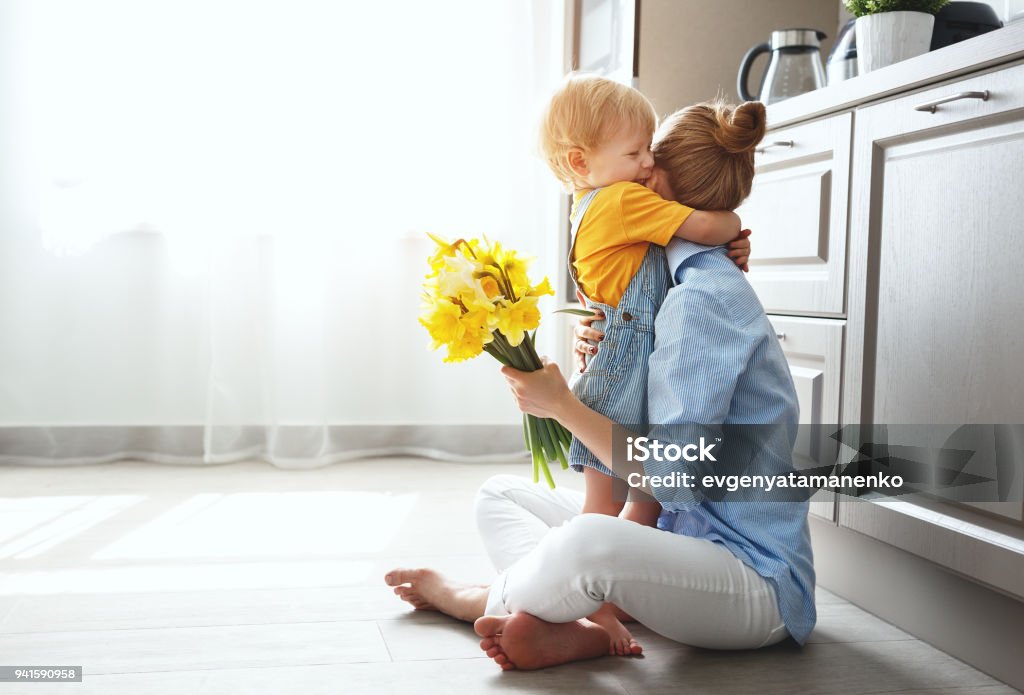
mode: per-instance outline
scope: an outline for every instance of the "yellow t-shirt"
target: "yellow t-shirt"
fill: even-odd
[[[601,189],[590,203],[576,237],[574,261],[578,282],[585,295],[593,301],[616,306],[642,262],[651,242],[664,247],[694,209],[664,198],[638,183],[620,182]],[[580,199],[587,191],[579,191],[574,196],[574,210]]]

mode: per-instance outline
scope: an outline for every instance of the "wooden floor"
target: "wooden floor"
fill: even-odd
[[[436,614],[412,612],[382,584],[382,574],[395,565],[431,565],[464,580],[489,581],[492,573],[475,532],[471,511],[472,493],[487,476],[499,472],[526,473],[527,464],[444,464],[422,460],[379,459],[307,471],[283,471],[262,463],[188,467],[126,462],[73,468],[0,467],[0,665],[81,665],[85,675],[80,684],[0,684],[0,692],[97,694],[372,693],[626,693],[978,693],[989,695],[1017,692],[819,588],[817,629],[803,650],[787,644],[754,652],[716,652],[682,646],[636,627],[647,656],[641,659],[609,658],[536,672],[502,672],[481,653],[471,627]],[[561,474],[559,484],[577,487],[580,476]]]

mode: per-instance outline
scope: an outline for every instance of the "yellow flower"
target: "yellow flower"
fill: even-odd
[[[454,242],[450,243],[441,238],[427,232],[428,237],[436,243],[438,249],[427,259],[432,271],[429,277],[437,275],[444,268],[445,259],[456,255],[458,247],[464,243],[461,239]]]
[[[501,296],[501,289],[499,283],[493,276],[488,274],[483,276],[479,280],[482,288],[488,299],[492,299]]]
[[[432,348],[436,349],[442,345],[448,345],[460,339],[465,332],[465,327],[460,320],[463,313],[461,307],[446,300],[442,300],[426,305],[424,312],[419,318],[419,322],[428,330],[433,342]]]
[[[477,277],[481,272],[481,266],[471,259],[457,255],[445,259],[439,282],[439,291],[442,295],[453,298],[457,298],[466,305],[487,304],[491,301]]]
[[[537,306],[538,299],[534,297],[525,297],[511,304],[501,307],[497,312],[497,327],[512,346],[518,346],[524,338],[525,332],[533,330],[539,326],[541,316]]]
[[[493,339],[492,330],[497,327],[498,319],[497,313],[494,310],[494,305],[490,304],[486,306],[472,309],[463,314],[460,321],[466,333],[472,333],[477,334],[482,344],[490,343]]]
[[[499,258],[502,252],[501,246],[499,242],[489,242],[485,236],[484,243],[477,251],[477,259],[483,266],[499,267]]]
[[[533,259],[519,256],[515,250],[502,250],[495,256],[509,280],[516,296],[523,296],[529,291],[530,287],[527,271]]]
[[[447,355],[444,360],[446,362],[457,362],[476,357],[483,352],[486,337],[488,343],[493,337],[489,331],[485,332],[480,330],[464,330],[458,339],[447,344],[448,350]]]
[[[440,291],[439,281],[439,277],[435,275],[431,276],[428,276],[424,281],[422,286],[423,292],[422,296],[427,303],[435,301],[443,296]]]
[[[550,284],[549,280],[546,276],[539,284],[533,287],[527,292],[527,296],[532,297],[538,297],[546,295],[554,295],[555,293]]]

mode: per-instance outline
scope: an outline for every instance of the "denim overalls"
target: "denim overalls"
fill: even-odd
[[[656,315],[669,290],[670,278],[664,247],[651,243],[643,260],[616,307],[586,299],[587,308],[603,310],[606,320],[593,322],[593,327],[603,332],[605,337],[600,343],[598,353],[589,360],[585,372],[575,375],[571,384],[572,391],[585,405],[609,418],[617,424],[633,428],[647,425],[647,393],[648,359],[654,349],[654,324]],[[578,289],[577,276],[573,265],[576,236],[590,203],[601,189],[593,189],[580,199],[572,218],[569,272]],[[585,465],[607,474],[613,473],[574,437],[569,452],[569,464],[579,473]]]

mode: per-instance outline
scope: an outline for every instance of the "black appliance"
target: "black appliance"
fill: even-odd
[[[1001,28],[1002,24],[993,8],[988,4],[977,2],[954,1],[949,3],[936,14],[930,50],[935,50]]]

